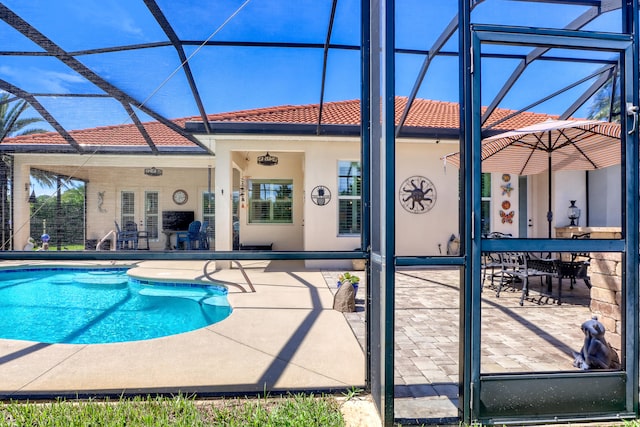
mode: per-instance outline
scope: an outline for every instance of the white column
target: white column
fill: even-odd
[[[12,227],[13,231],[14,250],[22,250],[30,237],[30,205],[28,200],[32,189],[25,186],[30,183],[30,164],[25,164],[21,158],[14,158],[14,165],[13,194],[13,210],[14,214]],[[37,241],[40,236],[32,236]]]
[[[232,228],[232,167],[230,150],[222,144],[218,144],[216,148],[215,187],[215,250],[220,251],[229,251],[233,249]],[[230,261],[216,261],[216,268],[230,268]]]

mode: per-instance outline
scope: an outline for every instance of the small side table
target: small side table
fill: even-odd
[[[163,229],[162,232],[165,236],[165,245],[164,250],[168,251],[172,250],[171,243],[171,236],[177,232],[177,230],[167,229]]]
[[[140,231],[137,233],[138,241],[138,245],[136,249],[141,250],[148,250],[150,249],[149,242],[149,235],[147,231]],[[141,240],[144,240],[146,243],[146,247],[141,247]]]

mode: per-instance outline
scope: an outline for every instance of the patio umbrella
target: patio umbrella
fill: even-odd
[[[483,139],[481,147],[482,171],[508,173],[520,175],[534,175],[547,171],[549,178],[547,219],[549,223],[548,233],[550,238],[552,217],[551,204],[551,179],[552,171],[563,170],[594,170],[619,164],[621,160],[620,125],[616,123],[580,120],[548,120],[543,122]],[[458,152],[444,156],[443,159],[459,167],[460,158]]]

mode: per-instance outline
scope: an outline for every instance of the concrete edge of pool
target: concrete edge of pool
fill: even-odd
[[[107,344],[48,344],[0,339],[0,375],[3,379],[0,389],[0,398],[10,398],[136,394],[185,392],[205,395],[242,394],[256,395],[266,391],[337,390],[364,386],[364,354],[343,314],[332,309],[333,297],[320,271],[305,270],[293,262],[289,271],[270,271],[266,262],[251,262],[244,266],[257,291],[245,293],[234,287],[229,287],[228,297],[233,309],[231,316],[222,322],[191,332],[143,341]],[[201,280],[203,262],[199,261],[153,261],[137,263],[135,274],[150,279]],[[246,283],[239,269],[217,271],[213,277],[226,281]]]

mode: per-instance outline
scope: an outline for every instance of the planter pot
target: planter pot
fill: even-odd
[[[357,297],[358,286],[357,282],[356,284],[351,283],[354,290],[354,299],[356,295]],[[341,287],[342,283],[341,281],[337,281],[337,288],[339,289]]]

